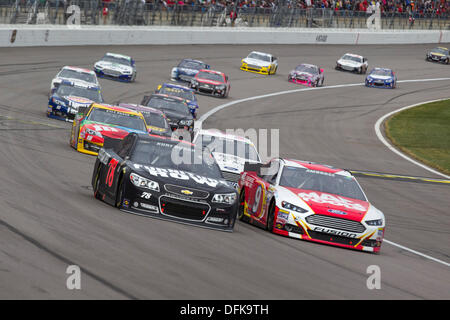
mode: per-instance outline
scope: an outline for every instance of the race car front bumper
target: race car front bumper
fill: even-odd
[[[282,235],[294,238],[330,245],[356,250],[378,253],[380,250],[384,235],[384,227],[371,227],[365,226],[364,231],[359,233],[350,232],[327,227],[315,225],[307,221],[306,217],[299,217],[300,214],[294,214],[287,210],[276,207],[275,212],[273,232]]]
[[[315,86],[314,83],[312,83],[310,79],[303,79],[289,78],[288,81],[294,83],[304,85],[309,87],[313,87]]]
[[[131,82],[133,78],[133,74],[127,74],[111,73],[107,73],[102,70],[98,69],[96,69],[94,70],[98,77],[111,79],[126,82]]]
[[[245,64],[247,63],[242,63],[240,69],[240,70],[250,72],[267,75],[269,75],[270,71],[270,67],[263,67],[251,65]]]
[[[395,81],[390,82],[382,81],[377,81],[371,80],[373,81],[366,80],[365,82],[365,86],[370,87],[382,88],[387,89],[394,89],[395,87]]]
[[[232,232],[234,227],[238,204],[236,200],[232,205],[212,203],[210,201],[194,199],[167,192],[162,185],[160,192],[137,187],[130,183],[124,183],[123,197],[121,205],[121,210],[126,212],[154,218],[206,228]],[[129,179],[128,175],[123,179]]]

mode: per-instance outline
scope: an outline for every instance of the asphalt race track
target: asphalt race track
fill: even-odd
[[[139,103],[145,93],[151,93],[162,81],[169,81],[170,68],[184,57],[199,58],[229,75],[232,88],[228,100],[199,96],[200,115],[221,104],[235,100],[269,93],[302,88],[287,82],[287,73],[300,62],[317,64],[325,69],[325,86],[362,83],[365,76],[334,70],[335,60],[348,51],[368,56],[370,66],[392,67],[400,80],[425,79],[450,77],[450,66],[425,62],[427,45],[379,46],[327,46],[323,45],[271,46],[177,46],[0,48],[0,163],[1,173],[0,196],[0,299],[131,299],[450,299],[450,266],[410,252],[390,243],[384,243],[379,255],[360,252],[281,237],[238,221],[234,233],[220,232],[127,214],[94,199],[90,185],[94,157],[77,153],[69,145],[69,123],[48,119],[45,114],[50,81],[63,65],[91,67],[107,51],[128,54],[136,59],[138,70],[136,83],[130,84],[100,79],[106,101]],[[441,178],[405,160],[386,148],[377,138],[373,125],[379,118],[390,111],[419,102],[449,97],[450,80],[399,83],[397,89],[389,90],[353,86],[297,92],[240,103],[215,113],[202,124],[209,128],[280,128],[280,156],[320,162],[353,170],[382,172],[423,177]],[[385,239],[445,262],[450,263],[450,186],[358,177],[360,182],[372,204],[383,211],[387,220]],[[270,77],[239,71],[239,62],[252,50],[268,51],[279,57],[280,66],[276,75]],[[81,267],[81,290],[68,290],[66,268],[74,264]],[[368,290],[366,268],[375,264],[381,269],[381,290]]]

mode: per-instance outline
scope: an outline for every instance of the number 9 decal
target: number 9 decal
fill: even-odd
[[[251,208],[251,212],[255,217],[255,218],[259,219],[263,216],[264,212],[264,208],[265,202],[264,204],[265,190],[263,184],[259,184],[255,192],[254,198],[253,200],[253,204]]]

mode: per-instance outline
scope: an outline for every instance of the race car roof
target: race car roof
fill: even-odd
[[[172,99],[172,100],[181,102],[186,103],[186,100],[180,97],[168,95],[166,94],[154,93],[150,96],[152,97],[156,97],[168,99]]]
[[[122,103],[120,103],[118,107],[130,109],[135,111],[144,112],[148,112],[160,114],[165,116],[164,112],[158,109],[156,109],[152,107],[134,104]]]
[[[170,87],[175,88],[186,91],[191,91],[193,92],[194,90],[188,87],[177,84],[169,83],[164,83],[163,82],[162,87],[167,86],[165,87]]]
[[[61,69],[64,70],[70,70],[83,73],[95,74],[96,73],[92,70],[88,70],[90,69],[83,68],[72,66],[65,66]]]
[[[120,54],[112,53],[108,52],[104,55],[106,56],[110,56],[118,58],[123,58],[129,60],[131,60],[131,57],[129,56],[124,55]]]
[[[349,177],[352,177],[352,175],[349,171],[322,164],[319,164],[311,162],[299,160],[287,159],[282,159],[287,167],[288,166],[303,168],[306,168],[310,170],[320,171],[324,172],[337,174]]]
[[[161,141],[167,142],[174,145],[183,144],[190,146],[194,146],[195,145],[190,142],[173,138],[170,136],[163,136],[152,134],[131,133],[129,134],[135,135],[139,139],[157,141]]]
[[[224,76],[225,74],[222,72],[214,70],[204,69],[200,69],[199,72],[212,73]]]
[[[93,103],[93,108],[98,108],[112,110],[129,114],[132,114],[137,116],[141,116],[141,113],[137,111],[130,109],[118,106],[109,105],[107,104]]]
[[[348,55],[349,56],[357,57],[363,59],[363,56],[351,53],[347,53],[342,56],[344,56]]]
[[[240,141],[247,143],[253,146],[253,142],[249,139],[242,136],[232,134],[228,134],[220,130],[214,129],[203,129],[198,132],[198,135],[207,135],[221,138],[226,139]]]
[[[253,53],[255,53],[261,55],[265,55],[271,57],[272,57],[272,54],[262,52],[256,51],[252,51],[249,55]]]
[[[99,90],[101,86],[93,84],[80,80],[73,79],[71,80],[63,80],[60,85],[65,85],[83,88],[90,90]]]

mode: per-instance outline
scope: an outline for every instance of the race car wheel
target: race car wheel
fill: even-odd
[[[115,203],[117,208],[122,208],[123,190],[124,183],[123,182],[123,176],[121,176],[119,182],[118,187],[116,193],[116,199]]]
[[[267,219],[266,228],[269,232],[273,232],[274,226],[274,221],[275,205],[275,201],[272,201],[269,208]]]
[[[449,64],[450,63],[450,59],[448,57],[445,62],[447,64]]]
[[[244,213],[245,205],[245,190],[243,190],[240,195],[239,200],[239,204],[237,214],[237,219],[241,220],[242,221],[248,221],[248,219],[245,215]]]
[[[101,199],[101,198],[98,191],[99,177],[100,171],[98,167],[97,167],[95,180],[94,181],[93,192],[94,190],[94,197],[97,199]]]

